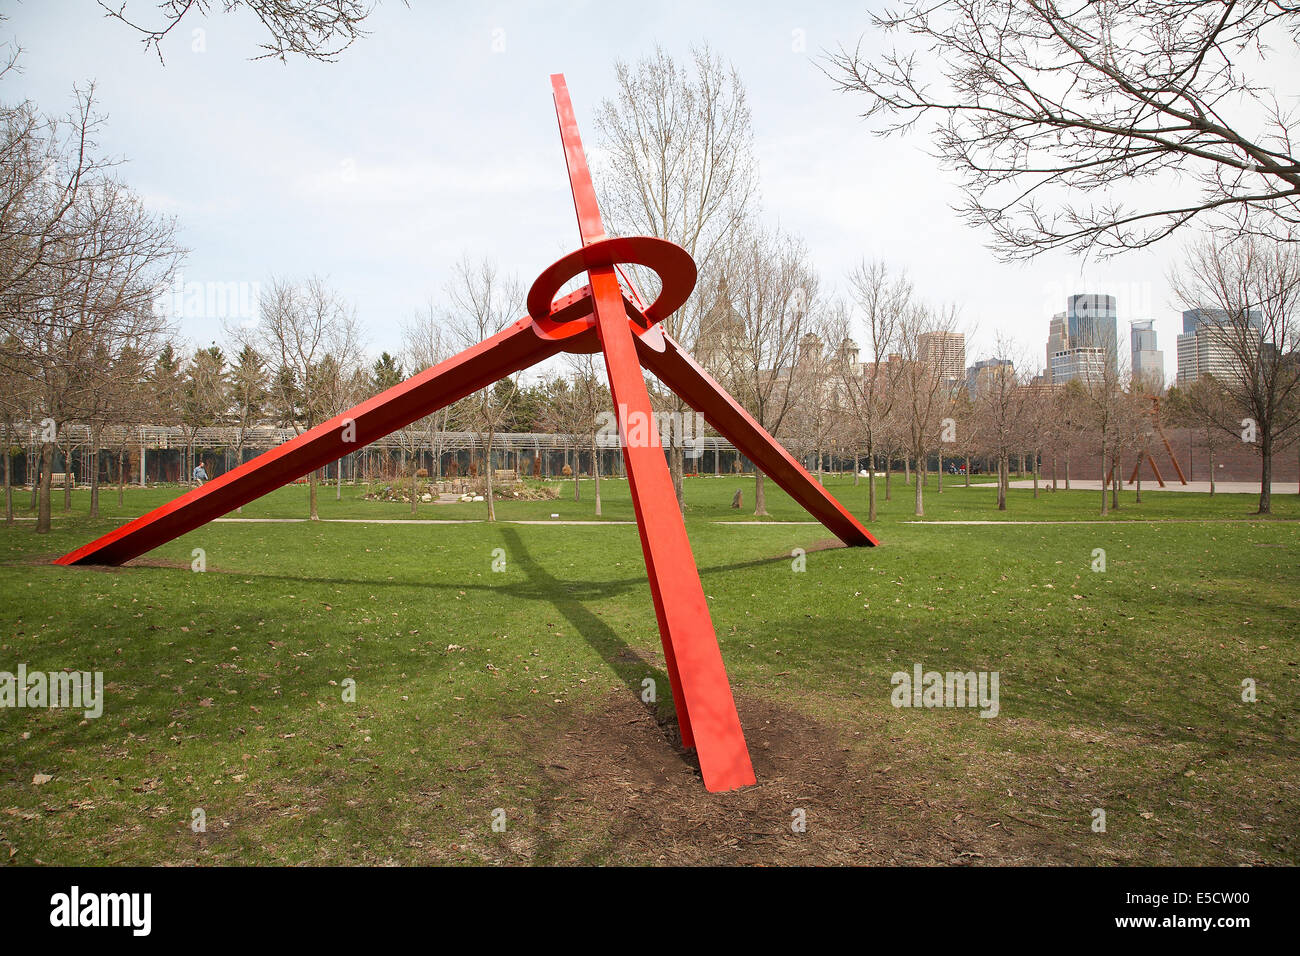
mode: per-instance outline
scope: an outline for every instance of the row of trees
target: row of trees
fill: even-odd
[[[944,461],[979,462],[998,474],[998,506],[1004,509],[1011,462],[1029,460],[1036,480],[1042,463],[1063,467],[1068,485],[1070,460],[1093,454],[1111,486],[1103,490],[1102,511],[1118,506],[1121,475],[1156,442],[1157,399],[1164,399],[1164,423],[1199,429],[1211,454],[1227,440],[1247,441],[1261,462],[1260,513],[1269,513],[1274,456],[1300,439],[1300,246],[1263,237],[1210,234],[1192,245],[1171,282],[1185,306],[1214,314],[1218,368],[1167,394],[1163,382],[1134,381],[1120,363],[1100,363],[1066,384],[1048,385],[1005,336],[997,338],[990,364],[968,391],[964,369],[945,363],[942,345],[956,328],[956,311],[924,302],[904,275],[894,274],[884,262],[863,262],[847,277],[848,298],[824,296],[804,246],[787,237],[754,229],[721,253],[716,261],[722,273],[695,334],[696,355],[768,431],[819,469],[827,454],[861,463],[869,481],[868,518],[876,518],[875,472],[884,463],[886,496],[890,494],[889,463],[900,461],[915,496],[915,514],[924,514],[923,481],[910,481],[937,459],[941,492]],[[766,511],[762,475],[755,492],[756,514]],[[866,359],[860,361],[857,341],[865,343]]]
[[[906,129],[912,116],[939,115],[938,140],[951,162],[967,174],[970,217],[992,228],[1002,254],[1014,257],[1052,248],[1143,245],[1217,209],[1237,214],[1199,247],[1179,281],[1188,304],[1216,304],[1230,320],[1262,311],[1269,318],[1261,335],[1242,321],[1239,372],[1177,395],[1174,406],[1191,423],[1219,429],[1248,417],[1259,430],[1266,511],[1272,455],[1295,438],[1294,163],[1268,134],[1245,136],[1222,119],[1225,96],[1256,96],[1234,71],[1224,37],[1240,45],[1290,18],[1293,10],[1252,3],[1216,18],[1210,3],[1130,3],[1121,22],[1106,3],[1066,12],[1057,4],[937,3],[878,22],[937,40],[939,70],[957,89],[950,101],[929,101],[914,59],[898,56],[871,61],[845,52],[826,63],[845,90],[870,98],[868,115],[898,118],[885,132]],[[849,277],[847,299],[824,294],[806,248],[796,237],[762,223],[750,112],[735,70],[705,47],[682,65],[661,49],[634,64],[616,63],[616,92],[597,112],[603,206],[614,232],[659,235],[687,248],[700,268],[700,290],[666,325],[776,436],[817,463],[834,450],[866,463],[874,518],[876,467],[897,460],[924,473],[931,458],[981,456],[996,462],[1002,505],[1010,459],[1026,450],[1067,449],[1070,435],[1095,434],[1104,460],[1114,465],[1146,442],[1145,396],[1115,369],[1047,394],[1031,385],[1004,341],[995,349],[1010,365],[968,396],[936,354],[933,343],[956,326],[956,309],[931,304],[882,263],[865,263]],[[129,423],[229,424],[241,449],[246,429],[264,421],[303,431],[404,376],[497,332],[524,311],[521,286],[486,263],[460,262],[439,306],[431,304],[404,327],[402,356],[385,355],[367,368],[354,310],[322,279],[270,281],[254,328],[229,329],[226,349],[211,345],[182,360],[150,298],[182,257],[171,221],[148,213],[94,148],[93,90],[86,90],[72,115],[52,119],[27,102],[4,110],[0,212],[0,412],[8,429],[21,417],[51,424],[42,443],[41,531],[49,527],[49,476],[57,437],[69,421],[87,424],[95,447]],[[528,388],[513,376],[404,431],[411,461],[452,425],[478,432],[487,445],[501,431],[535,427],[594,438],[596,414],[608,400],[598,360],[579,357],[559,380]],[[1036,194],[1058,186],[1083,191],[1189,164],[1201,170],[1211,198],[1198,206],[1125,217],[1113,207],[1072,208],[1046,219],[1033,204],[993,205],[990,191],[1029,179]],[[342,21],[288,21],[277,56],[311,47],[310,37],[356,37],[352,8]],[[1109,105],[1107,117],[1042,91],[1043,75],[1063,71],[1077,80],[1066,96]],[[1210,61],[1219,68],[1157,76],[1152,68]],[[680,499],[684,449],[675,441],[668,452]],[[1006,36],[990,60],[987,34],[995,18]],[[655,388],[664,411],[686,414],[679,398]],[[1057,155],[1061,168],[1043,170],[1025,156]],[[1251,195],[1242,177],[1273,184],[1268,196]],[[923,481],[915,482],[915,508],[923,514]],[[858,361],[854,340],[865,341],[866,361]],[[766,508],[760,475],[755,508]],[[1044,50],[1061,62],[1046,70]]]
[[[153,307],[154,287],[173,272],[183,255],[171,219],[149,211],[117,174],[117,167],[99,153],[94,139],[99,128],[93,87],[75,90],[75,108],[65,116],[46,115],[32,101],[0,104],[0,420],[8,450],[15,420],[32,416],[42,423],[37,531],[50,529],[50,476],[57,437],[62,426],[74,420],[88,424],[95,443],[135,400],[128,391],[159,353],[168,329]],[[0,70],[0,86],[17,66],[16,48]],[[6,481],[6,515],[12,518],[12,494]],[[5,453],[6,477],[12,464]]]

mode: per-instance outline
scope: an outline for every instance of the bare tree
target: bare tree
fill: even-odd
[[[232,338],[239,347],[239,352],[230,370],[229,385],[232,444],[235,455],[235,467],[242,465],[249,430],[261,420],[268,402],[267,373],[265,362],[255,347],[238,334],[232,335],[228,328],[227,335]],[[242,514],[242,504],[237,510]]]
[[[635,64],[615,63],[616,97],[603,101],[596,115],[596,128],[607,159],[600,177],[601,203],[612,229],[623,234],[647,234],[678,243],[694,258],[702,275],[713,275],[714,262],[757,205],[757,172],[753,154],[753,133],[744,85],[735,70],[705,46],[692,51],[689,65],[680,64],[659,46]],[[665,322],[665,330],[688,349],[693,347],[700,320],[710,304],[698,294]],[[682,479],[685,458],[679,442],[669,448],[670,467],[680,506],[683,502]],[[668,410],[680,416],[686,412],[686,404],[670,392]]]
[[[924,516],[923,490],[928,454],[940,439],[942,411],[947,408],[952,396],[952,383],[947,381],[928,344],[930,337],[953,332],[956,326],[956,312],[954,307],[939,308],[912,302],[899,318],[897,335],[899,370],[894,380],[899,391],[898,403],[906,442],[905,450],[915,464],[914,515]]]
[[[1229,442],[1239,440],[1238,432],[1226,430],[1225,424],[1230,423],[1238,427],[1240,423],[1234,417],[1235,410],[1231,399],[1212,376],[1198,379],[1180,387],[1171,388],[1168,395],[1170,419],[1175,423],[1200,432],[1206,452],[1211,496],[1216,494],[1215,453]]]
[[[802,334],[798,335],[788,373],[791,404],[788,426],[784,429],[789,436],[786,443],[801,456],[813,458],[812,472],[822,484],[826,455],[840,427],[843,400],[840,394],[843,387],[840,372],[841,364],[836,349],[827,347],[828,328],[843,324],[842,315],[823,315],[805,316],[802,322]]]
[[[12,479],[12,450],[16,436],[15,425],[19,419],[27,417],[28,401],[27,389],[30,376],[21,371],[19,365],[21,350],[21,344],[11,336],[0,337],[0,421],[3,425],[3,450],[4,458],[3,473],[5,504],[5,523],[11,525],[14,521]]]
[[[199,429],[220,425],[229,407],[229,383],[225,356],[220,347],[214,345],[196,350],[185,370],[182,397],[182,411],[181,420],[186,440],[186,459],[182,466],[182,480],[186,480],[198,463],[196,456],[196,439]]]
[[[490,261],[472,262],[467,256],[458,261],[446,290],[449,302],[449,313],[446,325],[452,338],[461,348],[468,348],[502,331],[524,311],[524,293],[516,278],[502,276]],[[479,436],[479,442],[485,448],[484,466],[485,498],[489,522],[494,520],[492,451],[495,437],[509,414],[511,406],[518,394],[518,374],[482,389],[458,403],[465,425]]]
[[[1069,417],[1080,433],[1095,435],[1099,449],[1099,465],[1101,481],[1100,515],[1109,514],[1110,508],[1118,505],[1118,484],[1111,488],[1112,483],[1119,481],[1120,457],[1130,420],[1129,398],[1122,386],[1124,377],[1116,365],[1104,360],[1087,365],[1080,374],[1066,384],[1067,402],[1070,409]],[[1108,506],[1108,491],[1113,502]]]
[[[725,260],[724,279],[702,335],[708,341],[706,350],[736,398],[768,433],[779,440],[789,415],[801,396],[815,400],[807,391],[814,384],[798,373],[812,371],[810,363],[821,357],[800,353],[801,340],[813,329],[810,312],[818,308],[818,280],[803,242],[780,232],[753,227],[736,243]],[[765,477],[760,468],[756,473],[754,515],[766,515]]]
[[[841,90],[866,96],[868,118],[879,118],[884,136],[907,131],[924,120],[934,120],[929,133],[941,162],[961,175],[964,200],[959,209],[970,224],[991,232],[993,248],[1005,259],[1028,258],[1055,247],[1109,254],[1148,245],[1206,214],[1286,240],[1300,218],[1300,158],[1293,149],[1291,109],[1257,73],[1273,45],[1293,52],[1300,25],[1300,5],[1269,0],[907,0],[871,18],[881,31],[911,36],[914,46],[871,53],[842,47],[827,58],[826,70]]]
[[[127,348],[118,353],[112,374],[107,377],[107,388],[102,403],[102,426],[108,438],[107,446],[111,452],[117,484],[119,508],[124,504],[124,491],[130,460],[129,449],[138,426],[151,422],[149,411],[152,405],[149,387],[151,364],[155,359],[156,348],[149,351]],[[92,494],[92,508],[97,505],[97,497]]]
[[[1009,482],[1009,461],[1012,450],[1019,447],[1031,422],[1033,399],[1027,388],[1023,373],[1017,369],[1017,362],[1024,360],[1015,351],[1009,338],[1000,334],[996,339],[992,357],[1004,363],[994,366],[992,372],[981,379],[973,400],[973,411],[984,450],[997,465],[997,509],[1006,511]]]
[[[1170,278],[1176,295],[1188,309],[1209,309],[1211,314],[1198,333],[1210,338],[1210,347],[1224,356],[1225,367],[1209,373],[1229,402],[1217,403],[1203,390],[1188,397],[1205,399],[1199,411],[1223,429],[1253,444],[1261,459],[1259,514],[1270,514],[1273,455],[1300,438],[1300,280],[1300,246],[1294,243],[1279,243],[1255,235],[1232,239],[1210,235],[1189,246],[1183,267]],[[1231,410],[1231,418],[1222,418],[1224,410]]]
[[[149,212],[127,188],[114,180],[100,177],[80,183],[56,230],[46,238],[46,248],[20,285],[9,285],[11,296],[0,311],[3,330],[18,346],[18,367],[27,373],[40,416],[53,427],[43,430],[37,533],[48,533],[50,516],[50,482],[57,431],[77,419],[95,425],[103,422],[101,402],[122,349],[154,354],[166,324],[153,308],[154,290],[173,273],[183,254],[174,241],[175,221]],[[70,496],[70,477],[65,479],[65,507]]]
[[[606,378],[603,357],[595,353],[577,353],[568,355],[566,360],[572,376],[570,390],[572,414],[570,433],[581,438],[588,447],[590,454],[595,511],[597,517],[602,515],[600,455],[602,450],[600,439],[600,413],[612,411],[612,400],[608,386],[604,382]],[[574,467],[575,500],[578,500],[578,468]]]
[[[877,504],[875,483],[876,457],[881,447],[881,432],[891,412],[897,393],[894,378],[900,371],[898,363],[890,364],[887,359],[895,346],[901,319],[909,307],[912,294],[911,283],[902,275],[892,276],[884,262],[863,260],[849,274],[849,284],[864,325],[869,358],[858,369],[843,346],[839,353],[840,374],[845,386],[845,394],[860,432],[867,459],[869,511],[868,521],[877,519]],[[852,328],[844,328],[833,335],[843,344],[852,337]]]
[[[98,155],[94,138],[103,122],[94,112],[94,85],[74,90],[75,107],[63,117],[44,115],[28,100],[14,105],[0,104],[0,319],[10,331],[23,322],[23,304],[44,294],[50,286],[50,275],[75,268],[80,259],[76,244],[69,240],[85,223],[75,222],[77,202],[86,184],[102,183],[113,164]],[[0,80],[17,67],[19,50],[12,49],[8,57],[0,62]]]
[[[259,324],[253,329],[260,354],[266,357],[271,370],[271,394],[283,420],[299,434],[316,426],[341,410],[338,406],[346,404],[338,382],[350,378],[350,370],[359,363],[361,348],[356,312],[320,277],[311,277],[299,285],[273,277],[262,290]],[[319,520],[317,495],[318,471],[308,473],[310,520]]]
[[[224,14],[246,8],[261,24],[269,39],[260,45],[262,53],[253,59],[273,58],[285,63],[290,54],[320,61],[332,61],[365,33],[361,26],[374,7],[363,0],[218,0]],[[128,0],[97,0],[106,17],[118,20],[140,33],[145,50],[153,50],[162,63],[161,43],[191,11],[204,18],[211,12],[215,0],[157,0],[157,25],[147,25],[131,19],[127,12]]]
[[[415,374],[440,363],[451,355],[450,336],[431,302],[401,326],[404,352],[409,357],[411,374]],[[438,479],[441,475],[441,459],[443,451],[443,435],[447,430],[451,412],[451,406],[446,406],[409,427],[421,429],[427,443],[432,463],[431,476]]]

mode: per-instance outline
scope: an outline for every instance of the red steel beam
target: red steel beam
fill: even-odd
[[[506,376],[562,351],[564,342],[545,339],[535,333],[531,317],[523,318],[489,339],[384,392],[96,540],[55,560],[56,565],[94,564],[117,565],[141,555],[345,455],[360,448]],[[566,307],[586,296],[584,289],[557,303],[557,307]]]
[[[665,346],[662,352],[656,350],[653,337],[637,338],[640,362],[693,408],[770,478],[848,546],[875,546],[879,542],[831,495],[731,396],[688,354],[665,332],[661,335]]]
[[[588,268],[597,331],[604,356],[613,402],[618,410],[619,432],[652,595],[673,690],[684,746],[695,745],[705,786],[710,791],[725,791],[754,784],[755,778],[707,604],[664,455],[625,308],[625,300],[613,265],[594,265]],[[585,247],[606,238],[565,79],[558,74],[551,77],[557,114],[580,232]],[[649,441],[628,442],[628,425],[639,420]]]

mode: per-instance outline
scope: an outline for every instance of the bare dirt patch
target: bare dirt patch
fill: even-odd
[[[675,727],[663,727],[629,693],[613,693],[602,707],[550,742],[538,741],[539,771],[547,780],[529,828],[538,837],[512,847],[508,862],[682,865],[846,865],[1065,862],[1072,854],[1043,831],[974,816],[961,808],[927,799],[924,781],[902,781],[887,771],[905,760],[891,761],[886,751],[865,758],[834,729],[780,704],[740,698],[738,706],[758,779],[757,785],[738,792],[711,794],[704,790],[694,758],[675,744]],[[798,809],[806,814],[806,832],[791,829]]]

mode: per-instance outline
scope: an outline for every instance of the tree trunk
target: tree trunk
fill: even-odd
[[[89,518],[99,518],[99,458],[100,436],[96,433],[92,433],[90,455],[91,469],[90,482],[90,489]]]
[[[14,522],[12,487],[12,456],[11,452],[12,438],[12,424],[6,421],[3,453],[4,457],[5,512],[5,523],[11,526]]]
[[[1065,490],[1069,491],[1071,487],[1070,482],[1070,457],[1067,455],[1065,459]]]
[[[1032,463],[1033,483],[1033,498],[1036,499],[1039,497],[1039,466],[1040,454],[1036,451],[1033,457]]]
[[[937,486],[936,490],[938,494],[943,494],[943,469],[944,457],[941,450],[938,456],[938,468],[936,473],[937,481]]]
[[[914,485],[914,515],[918,517],[924,516],[923,493],[924,476],[923,465],[920,455],[916,458],[917,462],[917,466]]]
[[[905,455],[904,457],[905,473],[905,485],[910,484],[912,479],[911,472],[911,458]]]
[[[1120,506],[1119,497],[1120,484],[1122,480],[1121,474],[1122,470],[1122,452],[1121,447],[1117,445],[1114,452],[1111,475],[1111,480],[1112,510],[1119,510]]]
[[[411,511],[412,517],[418,513],[418,508],[419,496],[417,492],[417,478],[416,474],[419,464],[418,457],[413,454],[410,459],[411,460],[409,472],[410,479]],[[341,486],[339,492],[341,496]]]
[[[38,516],[34,533],[45,534],[51,530],[51,473],[55,447],[53,442],[44,442],[41,446],[41,473],[38,480]]]
[[[73,476],[72,463],[72,441],[69,433],[64,449],[64,480],[63,484],[64,498],[63,510],[65,514],[70,512],[72,504],[72,480]]]
[[[484,478],[485,482],[485,499],[487,507],[488,521],[495,522],[494,494],[493,479],[491,464],[491,451],[495,432],[491,431],[487,436],[487,452],[485,458]]]
[[[1102,442],[1100,466],[1101,466],[1100,480],[1101,488],[1101,515],[1104,516],[1108,514],[1107,487],[1107,470],[1108,450],[1106,446],[1105,438],[1103,434]]]
[[[311,521],[319,521],[317,492],[318,472],[314,468],[309,474],[308,478],[309,490],[309,516]]]
[[[1009,462],[1007,454],[1003,453],[998,456],[997,493],[997,507],[999,511],[1007,511],[1007,493],[1009,474]]]
[[[965,464],[965,487],[969,488],[971,485],[971,457],[968,453],[964,458]]]
[[[867,468],[868,474],[868,491],[869,509],[868,520],[873,521],[877,520],[877,496],[875,483],[876,473],[874,459],[869,459]]]
[[[684,463],[684,457],[683,450],[679,442],[670,440],[669,456],[670,470],[679,509],[684,515],[684,487],[683,483]]]
[[[594,483],[595,517],[601,517],[602,511],[600,485],[600,474],[599,451],[593,434],[592,459],[592,472]]]
[[[877,507],[875,477],[876,473],[874,448],[869,442],[867,449],[868,493],[869,512],[868,517],[869,522],[877,520]]]
[[[1216,487],[1213,452],[1213,440],[1207,431],[1207,445],[1209,466],[1210,484],[1210,495],[1214,496],[1216,492]]]
[[[118,450],[119,471],[118,498],[118,505],[121,509],[124,504],[124,488],[126,480],[126,473],[130,462],[129,457],[125,452],[125,447]]]
[[[1052,469],[1051,473],[1052,489],[1054,492],[1058,490],[1057,467],[1057,461],[1058,457],[1055,449],[1052,450]]]
[[[1261,450],[1261,487],[1258,514],[1271,514],[1271,501],[1272,443],[1269,428],[1261,429],[1262,433]]]
[[[754,516],[768,516],[765,504],[765,475],[761,469],[756,469],[755,498],[755,505]]]
[[[892,476],[892,454],[886,454],[885,459],[885,501],[892,501],[892,496],[891,482]]]

